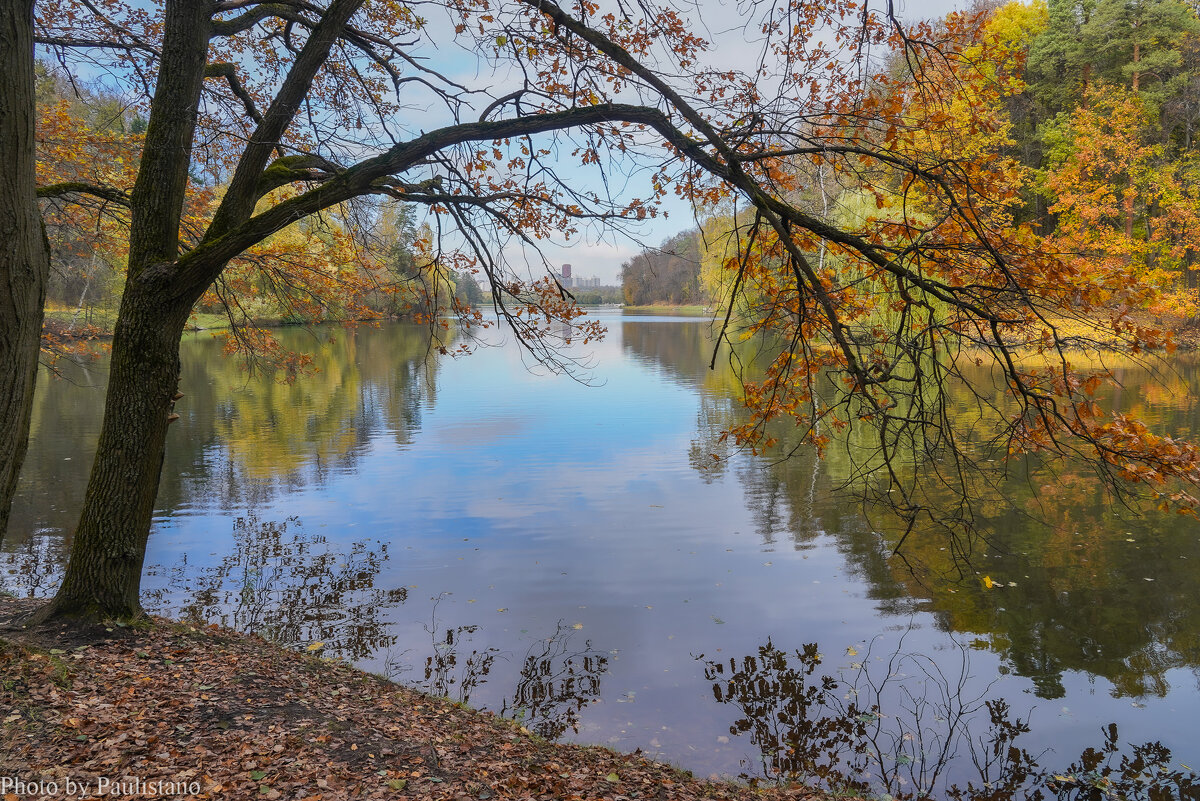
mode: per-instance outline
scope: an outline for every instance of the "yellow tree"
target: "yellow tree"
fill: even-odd
[[[47,97],[39,93],[37,125],[37,185],[56,278],[48,297],[61,302],[73,302],[77,310],[70,325],[45,326],[42,349],[50,358],[83,347],[79,335],[99,330],[77,322],[84,305],[106,293],[123,277],[128,231],[128,192],[133,185],[141,149],[141,135],[129,130],[131,122],[115,100],[85,96],[86,102],[70,95],[58,83],[56,75],[48,74],[41,81],[51,87]]]
[[[1011,156],[1005,99],[1022,90],[1023,43],[1045,22],[1040,9],[1006,6],[994,13],[952,14],[942,23],[888,34],[901,58],[890,72],[873,75],[870,89],[831,100],[827,116],[795,134],[786,162],[765,156],[762,181],[777,200],[797,191],[797,180],[823,166],[867,205],[866,211],[830,221],[780,201],[754,204],[740,234],[765,256],[737,266],[738,278],[771,302],[758,311],[752,329],[775,338],[778,355],[763,379],[746,383],[746,401],[753,415],[730,434],[755,448],[772,446],[771,421],[784,416],[799,423],[802,439],[822,449],[841,428],[856,427],[852,481],[900,512],[909,532],[923,515],[955,532],[971,530],[975,480],[988,472],[986,462],[1041,451],[1087,457],[1105,484],[1116,490],[1143,481],[1163,507],[1194,512],[1198,450],[1190,444],[1155,435],[1134,419],[1105,413],[1092,398],[1106,374],[1074,370],[1068,353],[1073,346],[1093,346],[1095,336],[1117,334],[1131,350],[1162,344],[1160,332],[1138,328],[1126,312],[1147,297],[1141,275],[1125,260],[1080,294],[1080,264],[1055,257],[1031,228],[1016,221],[1028,174]],[[963,367],[991,363],[1009,399],[998,410],[987,386],[976,388]],[[979,417],[963,416],[950,396],[961,386],[975,396]],[[1071,319],[1083,334],[1067,334],[1059,323]]]
[[[1096,84],[1085,94],[1085,102],[1071,114],[1063,131],[1059,132],[1045,180],[1046,193],[1054,200],[1048,210],[1057,217],[1057,228],[1050,242],[1073,268],[1078,293],[1108,293],[1132,279],[1148,293],[1169,288],[1177,281],[1188,254],[1200,248],[1200,201],[1187,173],[1188,162],[1172,162],[1165,159],[1162,145],[1146,143],[1147,116],[1142,100],[1132,92],[1116,86]]]

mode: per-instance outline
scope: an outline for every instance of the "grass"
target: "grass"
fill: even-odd
[[[65,330],[74,321],[76,329],[80,329],[86,324],[90,324],[104,334],[111,334],[115,325],[118,310],[115,305],[111,308],[99,307],[92,308],[87,316],[82,313],[76,315],[76,308],[49,306],[45,312],[46,320]],[[189,319],[188,328],[200,330],[225,329],[230,327],[227,315],[211,313],[193,313]],[[275,321],[263,321],[267,325],[274,325]]]
[[[228,328],[229,324],[228,317],[222,314],[206,313],[193,313],[189,320],[189,327],[194,327],[199,330],[218,329]]]
[[[698,305],[681,305],[655,304],[653,305],[627,305],[622,307],[624,311],[642,313],[657,313],[684,316],[708,316],[712,314],[712,309],[706,306]]]
[[[87,314],[80,312],[77,316],[75,307],[64,307],[48,306],[45,310],[45,317],[47,321],[59,324],[64,329],[74,323],[77,328],[90,324],[104,332],[111,332],[115,323],[117,315],[117,309],[115,305],[111,308],[92,308]]]

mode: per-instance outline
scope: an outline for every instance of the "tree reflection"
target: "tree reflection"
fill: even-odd
[[[331,474],[355,469],[365,449],[388,438],[401,448],[408,446],[421,424],[422,407],[436,401],[439,360],[426,327],[408,324],[387,324],[378,328],[325,326],[309,330],[286,328],[276,332],[283,347],[312,355],[314,373],[289,385],[266,375],[249,375],[236,360],[222,355],[222,343],[206,332],[186,337],[181,347],[180,419],[172,426],[156,508],[163,515],[199,504],[231,512],[240,508],[261,508],[291,490],[324,483]],[[43,372],[39,377],[31,424],[31,449],[23,469],[5,547],[10,548],[43,529],[51,529],[68,544],[86,486],[103,406],[108,360],[59,362],[60,381]],[[457,340],[454,328],[440,335],[448,347]]]
[[[42,530],[35,533],[10,552],[0,552],[0,588],[18,597],[43,598],[48,596],[56,590],[61,580],[65,555],[61,539],[56,532]]]
[[[501,713],[521,720],[528,729],[547,739],[558,739],[569,729],[578,732],[580,712],[591,702],[600,698],[601,676],[607,672],[608,657],[593,649],[590,640],[585,640],[582,648],[573,651],[571,642],[573,631],[560,622],[552,635],[530,646],[523,663],[519,680],[512,697],[504,702]]]
[[[985,536],[969,538],[929,523],[909,529],[881,505],[847,502],[846,488],[854,487],[871,447],[853,432],[826,432],[831,438],[822,460],[810,450],[791,450],[787,425],[771,429],[780,447],[759,457],[736,453],[722,434],[745,421],[736,367],[754,378],[754,353],[721,354],[709,371],[712,349],[705,325],[628,323],[623,328],[624,348],[672,378],[695,388],[699,398],[697,429],[688,460],[708,484],[732,475],[740,484],[758,537],[765,547],[807,549],[822,533],[834,537],[850,568],[870,586],[870,595],[888,613],[906,613],[918,608],[932,612],[945,630],[977,634],[1020,675],[1032,679],[1040,698],[1063,696],[1063,673],[1074,669],[1107,679],[1115,696],[1167,695],[1170,669],[1200,670],[1200,596],[1192,590],[1200,580],[1200,545],[1193,520],[1125,509],[1125,517],[1093,473],[1068,463],[1039,464],[1034,458],[1009,464],[1007,480],[973,488],[968,509],[973,527]],[[1147,364],[1114,358],[1106,365],[1120,382],[1105,399],[1175,435],[1200,429],[1200,364],[1177,357],[1163,375]],[[964,369],[976,390],[947,386],[965,414],[994,381],[986,369]],[[951,485],[927,484],[929,506],[945,510],[967,502]],[[1005,459],[989,449],[990,432],[981,422],[972,444],[977,460]],[[918,448],[907,457],[909,472],[942,469]],[[1000,387],[987,400],[998,409],[1008,402]],[[891,553],[903,541],[899,558]]]
[[[172,438],[159,506],[167,511],[197,496],[222,509],[265,505],[281,493],[324,483],[331,474],[355,470],[369,444],[385,437],[405,448],[419,428],[422,403],[436,400],[438,363],[427,328],[398,324],[375,328],[323,327],[311,332],[284,330],[279,333],[281,344],[312,356],[313,373],[289,384],[264,376],[248,376],[235,361],[220,356],[219,341],[200,339],[189,342],[179,385],[186,395],[179,408],[185,412],[179,437]],[[186,409],[211,410],[211,414],[186,415]],[[445,333],[447,342],[454,342],[454,330]]]
[[[878,659],[869,650],[848,674],[827,675],[818,671],[823,659],[815,642],[788,653],[769,640],[752,655],[718,661],[700,658],[717,702],[735,707],[740,716],[729,729],[734,736],[748,735],[761,756],[761,775],[769,780],[798,781],[826,791],[905,800],[933,797],[995,801],[1015,799],[1144,799],[1151,801],[1200,798],[1196,774],[1172,760],[1171,751],[1158,742],[1132,746],[1121,744],[1116,723],[1105,727],[1103,742],[1064,767],[1052,751],[1030,754],[1018,740],[1030,731],[1030,721],[1014,715],[1005,701],[969,692],[969,651],[960,645],[958,670],[951,670],[944,660],[903,652],[903,638],[895,653]]]
[[[469,704],[473,692],[487,680],[500,649],[492,647],[473,649],[469,654],[463,655],[460,651],[469,645],[480,628],[477,624],[442,628],[437,619],[437,608],[447,595],[444,593],[434,598],[429,623],[423,626],[431,639],[432,652],[425,659],[422,679],[409,683],[434,696],[450,698],[462,704]],[[385,662],[385,673],[390,680],[401,680],[412,669],[407,659],[408,650],[397,654],[389,650]]]
[[[578,732],[581,711],[590,703],[600,698],[601,678],[607,673],[608,658],[586,639],[580,648],[573,644],[575,631],[560,621],[551,635],[534,641],[526,653],[513,692],[503,697],[499,705],[500,714],[516,719],[533,732],[547,739],[557,739],[568,731]],[[499,649],[491,646],[477,647],[474,642],[481,629],[478,625],[444,626],[438,623],[437,608],[443,596],[435,597],[430,622],[423,626],[431,638],[431,652],[424,660],[422,676],[414,680],[408,678],[414,667],[408,652],[389,652],[385,661],[386,674],[389,679],[407,682],[430,694],[469,704],[473,695],[488,679],[498,657],[505,656]]]
[[[148,575],[163,573],[169,578],[163,587],[147,594],[142,603],[157,612],[186,619],[219,622],[240,631],[258,633],[286,647],[307,646],[314,642],[323,642],[325,654],[357,660],[390,646],[396,638],[388,633],[384,613],[405,601],[405,588],[376,588],[375,579],[389,558],[387,543],[362,541],[336,547],[323,536],[306,532],[295,517],[282,521],[260,521],[252,512],[234,521],[234,550],[215,567],[194,568],[186,557],[171,569],[151,568]]]

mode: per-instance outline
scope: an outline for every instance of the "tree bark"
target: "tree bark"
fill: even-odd
[[[213,5],[210,0],[169,0],[166,6],[162,58],[137,180],[130,198],[131,218],[129,268],[115,330],[104,418],[78,528],[75,533],[65,577],[56,597],[35,616],[39,620],[61,617],[130,619],[141,611],[138,590],[165,451],[166,437],[179,377],[179,343],[191,306],[227,263],[228,256],[199,257],[194,249],[186,261],[190,274],[181,262],[179,233],[200,96],[204,79]],[[336,0],[297,58],[303,69],[293,70],[260,127],[250,145],[262,161],[286,126],[343,27],[363,0]],[[253,202],[232,217],[240,221],[252,213]]]
[[[0,542],[5,536],[20,469],[26,452],[37,369],[46,285],[49,269],[49,249],[43,227],[35,186],[35,118],[36,114],[33,35],[33,0],[4,0],[0,5],[0,111]]]
[[[60,589],[50,605],[42,610],[40,617],[130,618],[139,613],[139,584],[165,450],[166,436],[179,376],[179,342],[190,311],[190,304],[170,300],[165,287],[131,280],[123,296],[115,331],[104,419],[79,524],[72,541],[69,563]]]

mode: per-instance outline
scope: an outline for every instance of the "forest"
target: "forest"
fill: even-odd
[[[1195,5],[1176,0],[1150,2],[1037,0],[1030,2],[976,4],[976,10],[986,9],[987,22],[969,33],[979,40],[966,48],[988,45],[992,60],[976,79],[1000,84],[992,110],[997,117],[994,129],[967,132],[961,145],[969,152],[995,152],[1013,160],[1020,196],[1014,219],[1030,223],[1042,238],[1042,246],[1069,261],[1079,280],[1128,265],[1136,282],[1154,291],[1143,307],[1181,327],[1194,326],[1200,297],[1200,158],[1196,138],[1200,115],[1200,23]],[[701,304],[720,306],[731,295],[736,270],[729,269],[738,247],[728,234],[735,226],[732,209],[718,206],[699,209],[696,226],[646,250],[621,267],[626,303]],[[905,203],[903,192],[873,196],[834,170],[818,168],[807,173],[801,190],[807,203],[833,224],[850,224],[885,206]],[[914,67],[902,54],[893,55],[887,68],[898,75]]]

